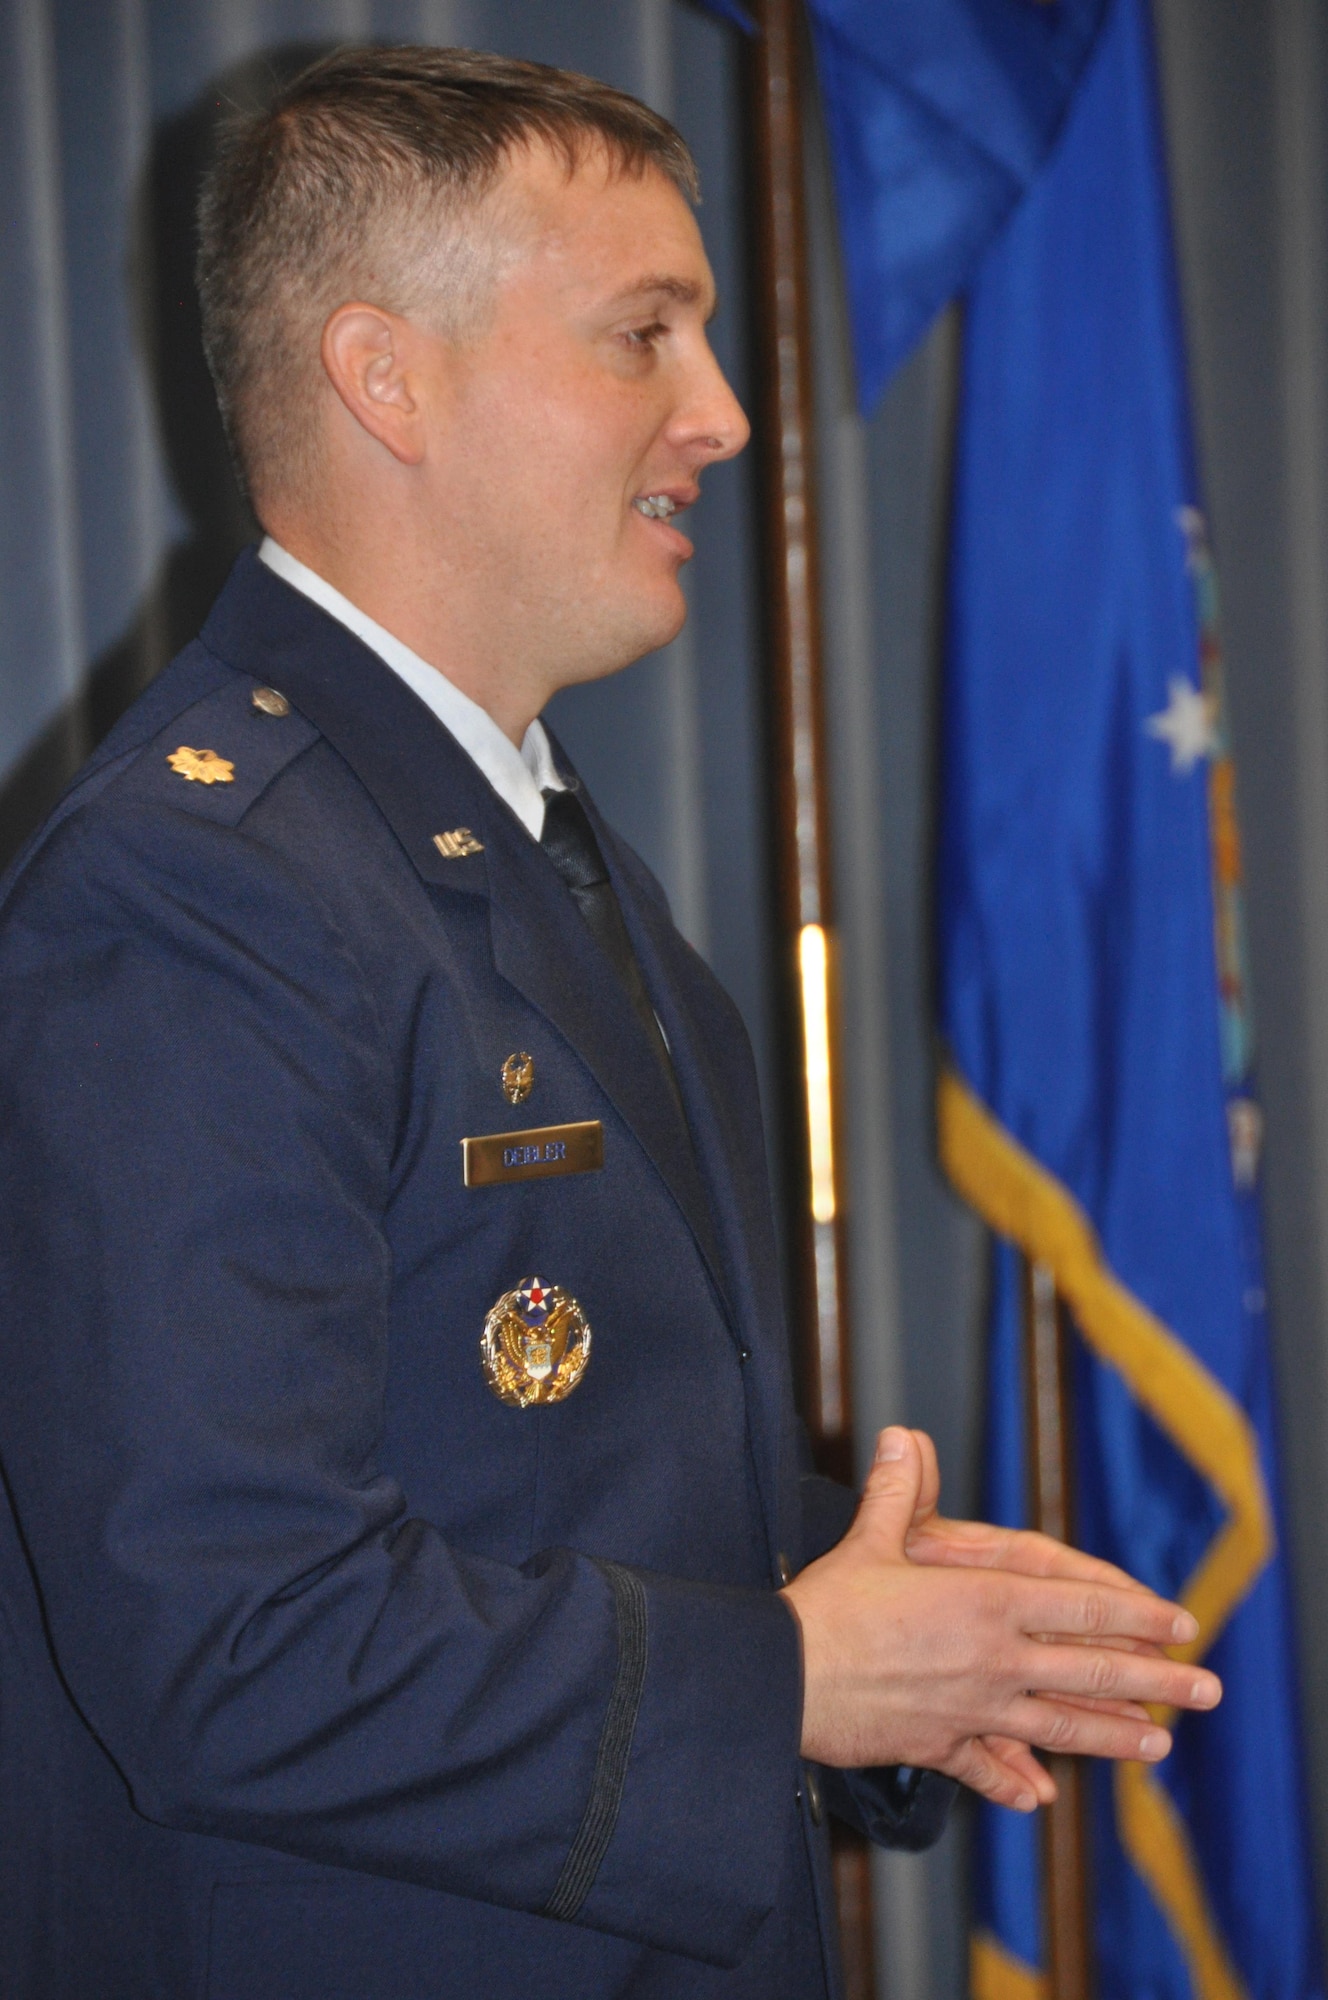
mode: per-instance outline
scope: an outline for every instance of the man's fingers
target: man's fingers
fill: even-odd
[[[1038,1803],[1045,1806],[1053,1803],[1057,1795],[1057,1786],[1050,1772],[1038,1759],[1027,1745],[1013,1738],[988,1734],[981,1739],[984,1748],[1010,1771],[1021,1782],[1035,1793]]]
[[[1055,1577],[1087,1583],[1097,1583],[1144,1592],[1147,1588],[1115,1565],[1068,1546],[1042,1534],[932,1515],[920,1520],[909,1537],[907,1551],[910,1559],[918,1562],[1004,1569],[1031,1576]]]
[[[921,1481],[917,1506],[915,1510],[913,1532],[919,1532],[925,1522],[935,1517],[940,1494],[940,1477],[938,1459],[933,1441],[927,1432],[913,1430],[912,1435],[918,1447],[922,1465]]]
[[[1169,1657],[1165,1648],[1153,1642],[1105,1635],[1056,1633],[1048,1632],[1026,1635],[1045,1643],[1059,1645],[1077,1645],[1129,1652],[1151,1657]]]
[[[999,1566],[1026,1574],[1060,1578],[1089,1583],[1101,1583],[1124,1589],[1155,1595],[1148,1587],[1114,1564],[1035,1531],[1007,1531]]]
[[[1142,1704],[1132,1701],[1062,1694],[1058,1693],[1054,1698],[1060,1705],[1083,1708],[1091,1712],[1119,1715],[1144,1723],[1152,1721],[1150,1710]]]
[[[1009,1582],[1020,1627],[1026,1633],[1053,1633],[1102,1639],[1122,1638],[1146,1641],[1160,1646],[1189,1644],[1198,1634],[1197,1620],[1181,1607],[1144,1591],[1105,1584],[1011,1576]]]
[[[874,1552],[883,1561],[902,1562],[905,1538],[917,1508],[924,1470],[923,1461],[916,1434],[903,1426],[892,1426],[879,1434],[874,1462],[849,1534],[853,1538],[869,1537],[874,1545]]]
[[[953,1777],[989,1801],[1026,1813],[1034,1812],[1039,1802],[1039,1789],[1029,1774],[1013,1767],[989,1748],[983,1739],[968,1738],[941,1768],[945,1775]]]
[[[1171,1734],[1163,1727],[1150,1721],[1143,1722],[1044,1697],[1023,1697],[1010,1704],[1004,1719],[1010,1732],[1038,1748],[1050,1752],[1154,1763],[1166,1757],[1172,1746]]]
[[[1208,1670],[1158,1657],[1112,1649],[1033,1644],[1019,1667],[1020,1680],[1030,1692],[1203,1711],[1215,1707],[1222,1697],[1221,1682]]]

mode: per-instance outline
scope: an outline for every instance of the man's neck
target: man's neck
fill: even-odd
[[[437,564],[433,563],[425,583],[411,576],[411,562],[357,542],[348,543],[333,535],[318,533],[299,520],[277,516],[262,523],[275,542],[487,713],[519,750],[530,725],[543,708],[547,694],[536,695],[490,664],[501,648],[484,648],[477,636],[457,633],[456,605],[438,585]]]
[[[532,722],[520,747],[514,745],[486,710],[310,567],[269,536],[265,537],[259,551],[260,562],[346,627],[412,690],[468,755],[535,840],[542,837],[545,799],[549,791],[563,790],[564,782],[540,722]]]

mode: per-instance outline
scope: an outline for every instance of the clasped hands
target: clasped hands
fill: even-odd
[[[1114,1567],[1039,1534],[944,1519],[937,1511],[940,1482],[934,1448],[925,1434],[895,1426],[882,1432],[855,1521],[842,1541],[796,1576],[781,1592],[801,1627],[804,1665],[803,1756],[838,1768],[903,1764],[942,1771],[998,1803],[1029,1812],[1055,1798],[1055,1784],[1033,1749],[1155,1762],[1170,1751],[1171,1736],[1144,1704],[1170,1711],[1215,1707],[1222,1685],[1210,1671],[1165,1657],[1162,1647],[1190,1645],[1199,1634],[1195,1619]]]

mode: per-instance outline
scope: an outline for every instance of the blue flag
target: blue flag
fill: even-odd
[[[1114,0],[1055,150],[982,263],[968,297],[952,542],[939,908],[943,1028],[951,1065],[940,1086],[940,1150],[954,1182],[999,1234],[990,1359],[989,1508],[1011,1524],[1027,1518],[1019,1254],[1050,1268],[1077,1330],[1074,1390],[1078,1539],[1194,1610],[1203,1632],[1194,1649],[1227,1683],[1219,1711],[1181,1720],[1166,1764],[1095,1769],[1091,1856],[1099,1991],[1106,2000],[1311,2000],[1322,1994],[1313,1929],[1285,1571],[1279,1544],[1258,1205],[1259,1112],[1252,1090],[1236,829],[1213,567],[1196,489],[1146,0]],[[984,1807],[978,1849],[974,2000],[1028,2000],[1041,1993],[1040,1832],[1034,1823]]]
[[[1047,156],[1100,24],[1106,0],[1061,0],[1051,7],[1024,0],[807,0],[834,171],[860,402],[870,412],[889,377],[942,308],[967,281],[979,257]],[[709,10],[755,34],[755,22],[738,0],[701,0]]]
[[[701,0],[701,4],[709,11],[728,21],[750,35],[757,32],[756,25],[749,11],[740,4],[740,0]]]
[[[870,412],[888,377],[944,305],[969,279],[978,258],[1046,159],[1099,28],[1106,0],[1059,0],[1059,5],[1031,5],[1028,0],[808,0],[836,184],[860,401]]]

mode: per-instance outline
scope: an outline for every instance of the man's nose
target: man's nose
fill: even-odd
[[[691,390],[673,428],[682,434],[693,447],[700,445],[704,450],[704,463],[716,463],[736,456],[750,440],[751,426],[707,342],[703,356],[698,358]]]

